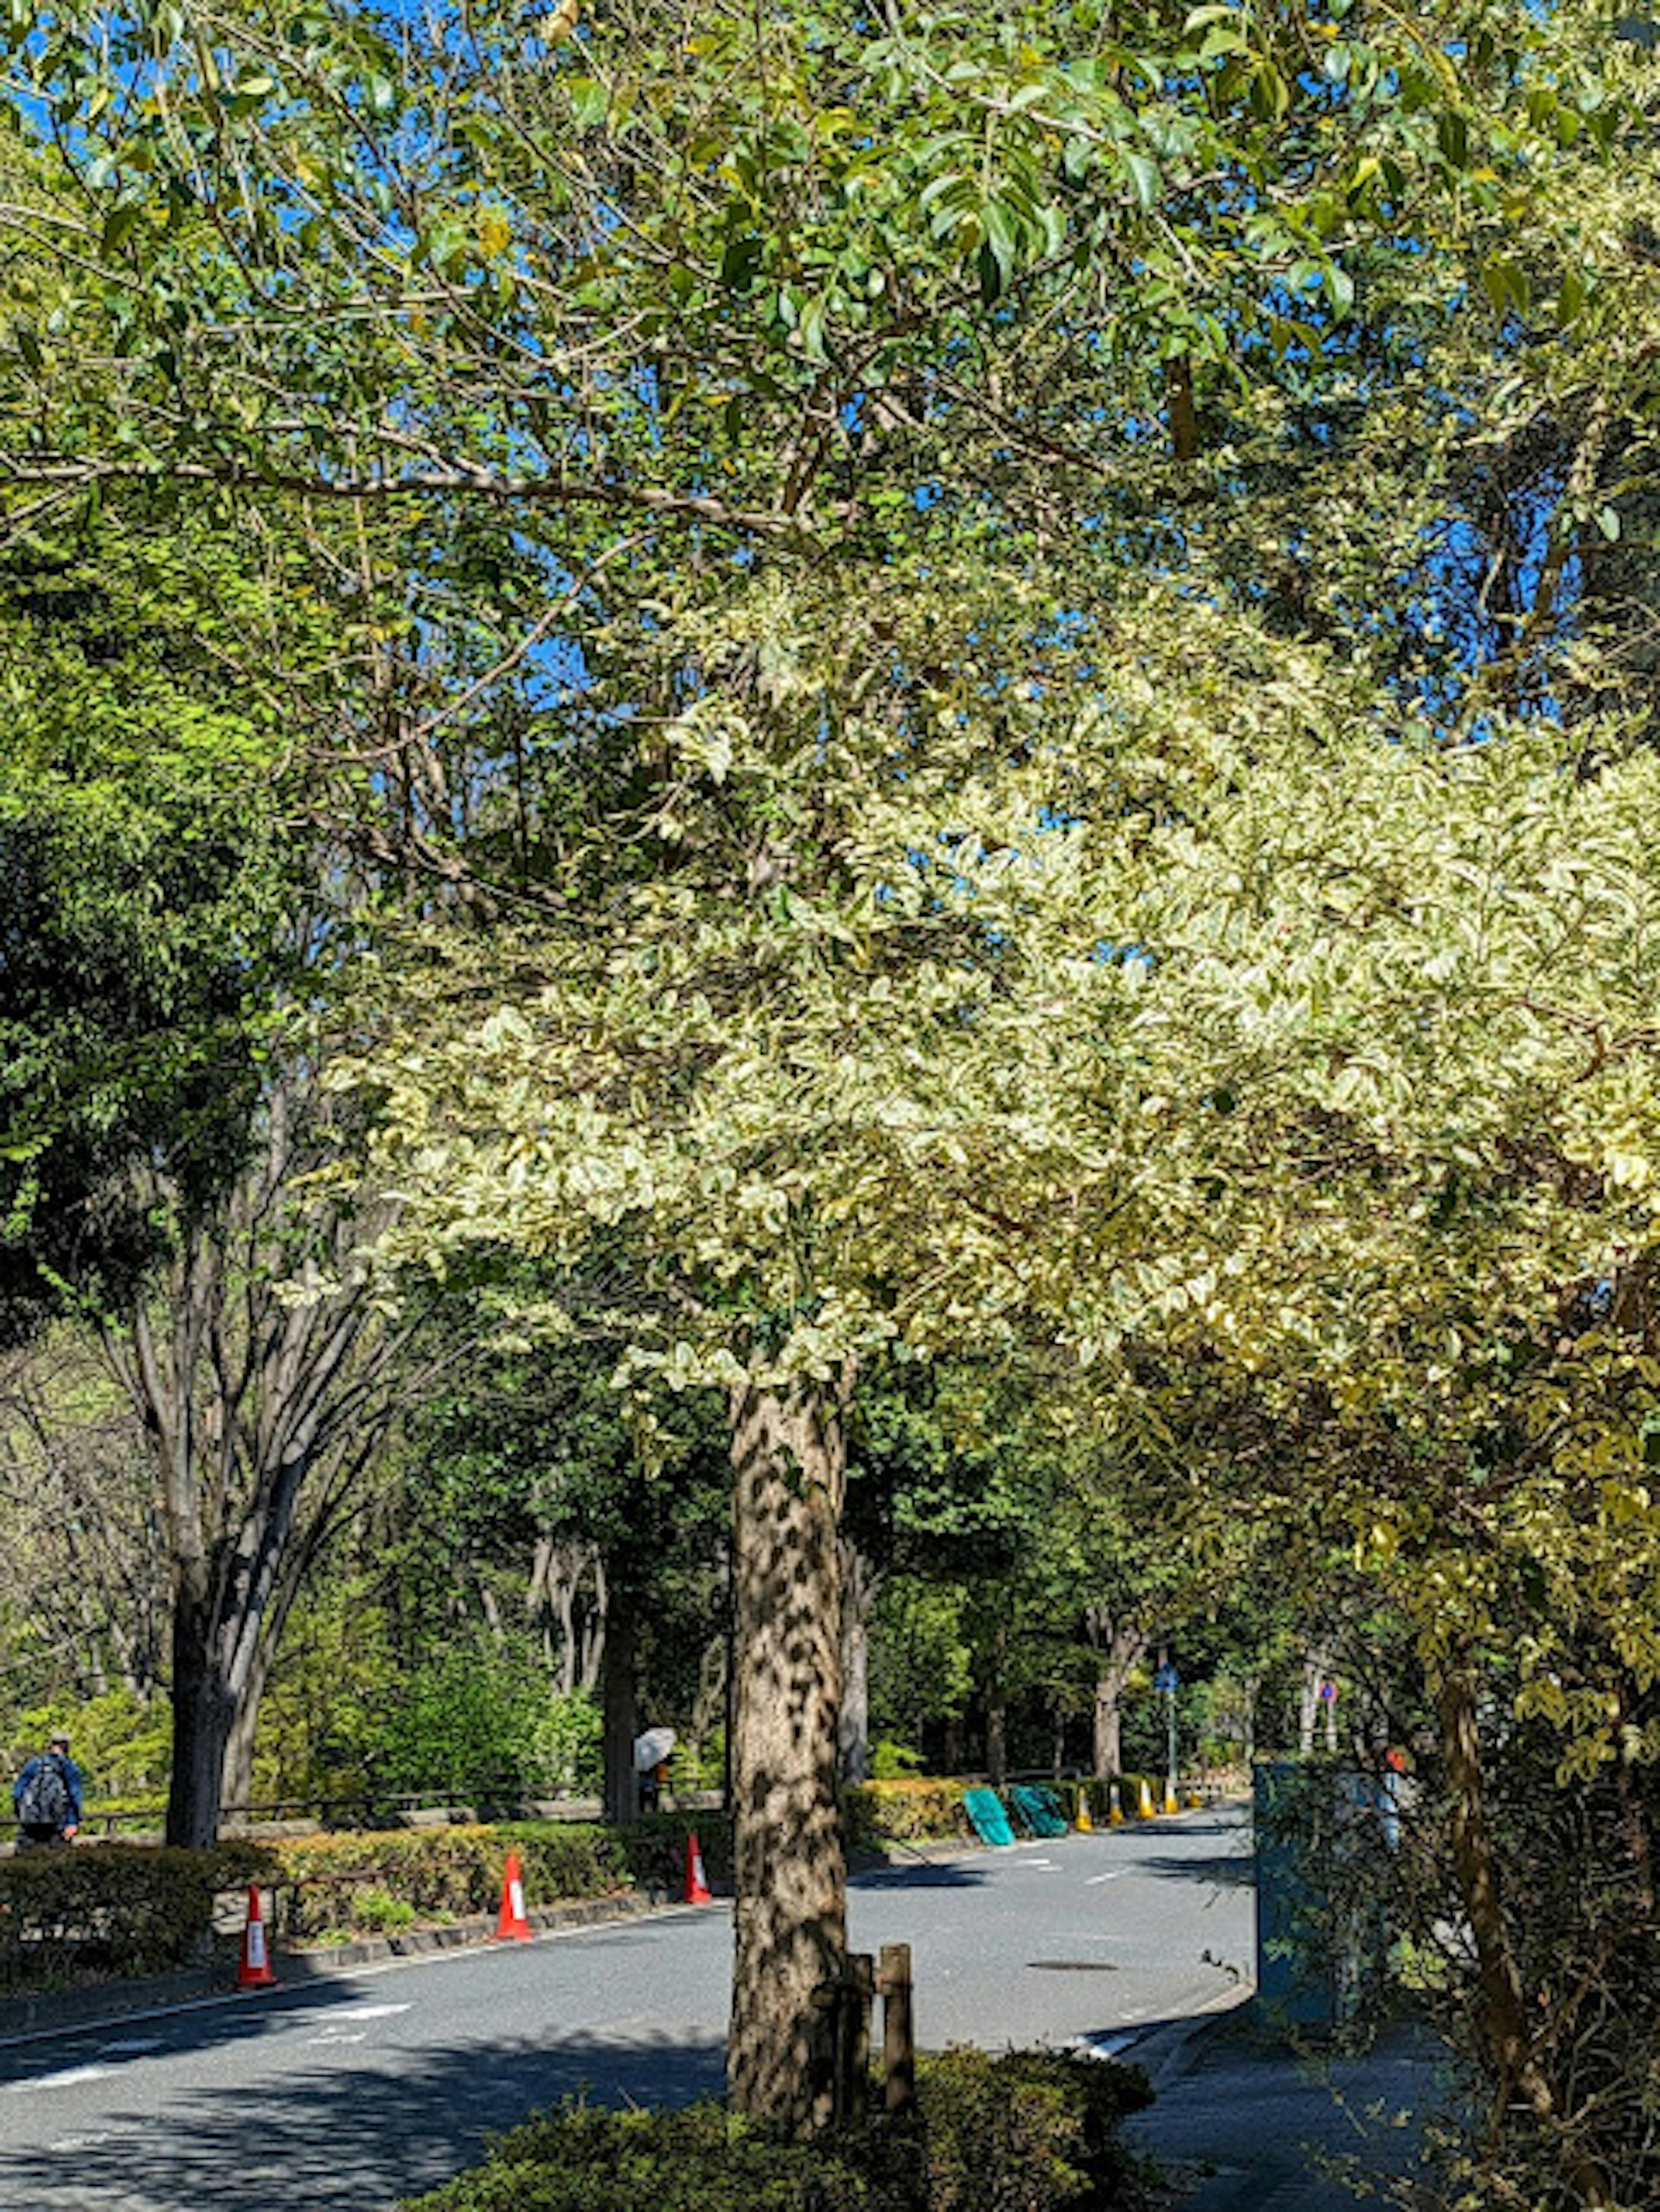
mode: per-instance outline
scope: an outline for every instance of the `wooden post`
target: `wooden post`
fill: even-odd
[[[867,1954],[848,1954],[839,2021],[837,2119],[843,2124],[857,2124],[865,2119],[868,2105],[871,2024],[875,1984],[875,1961]]]
[[[891,2113],[910,2109],[915,2102],[915,2043],[910,1946],[903,1944],[883,1946],[877,1986],[884,1998],[884,2050],[886,2108]]]

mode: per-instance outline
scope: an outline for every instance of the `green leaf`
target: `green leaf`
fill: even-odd
[[[1163,182],[1161,173],[1156,162],[1148,156],[1125,147],[1120,149],[1122,160],[1138,204],[1145,210],[1151,210],[1158,203],[1162,192]]]

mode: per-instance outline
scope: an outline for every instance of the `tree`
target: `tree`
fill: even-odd
[[[539,49],[491,9],[384,29],[360,10],[24,23],[15,43],[30,112],[62,123],[52,191],[13,217],[18,236],[71,239],[81,276],[58,330],[88,314],[120,330],[114,368],[32,325],[15,331],[13,478],[52,487],[149,476],[414,511],[435,538],[463,503],[511,516],[542,552],[550,604],[452,710],[500,690],[556,632],[597,683],[551,740],[563,766],[581,731],[589,815],[513,793],[520,892],[543,926],[506,933],[477,988],[522,1002],[387,1081],[400,1145],[432,1117],[419,1163],[470,1195],[471,1227],[564,1255],[623,1216],[649,1226],[665,1254],[633,1334],[647,1363],[733,1392],[739,1598],[753,1685],[800,1690],[807,1723],[794,1743],[754,1746],[743,1820],[734,2078],[749,2108],[800,2120],[811,1983],[836,1961],[841,1896],[829,1808],[841,1403],[855,1360],[902,1332],[921,1348],[1025,1304],[1083,1334],[1078,1284],[1104,1267],[1121,1300],[1091,1344],[1191,1277],[1196,1138],[1233,1045],[1180,1070],[1193,1116],[1139,1179],[1110,1116],[1157,1098],[1131,1081],[1141,943],[1110,896],[1083,938],[1061,898],[1085,787],[1134,887],[1171,849],[1090,766],[1043,751],[1067,715],[1033,701],[1082,597],[1097,627],[1070,668],[1135,698],[1145,641],[1138,608],[1082,587],[1073,557],[1100,526],[1104,481],[1156,487],[1195,460],[1204,391],[1264,325],[1261,280],[1318,312],[1291,340],[1314,356],[1352,298],[1351,247],[1448,197],[1491,221],[1536,190],[1535,92],[1580,112],[1556,27],[1519,9],[1472,39],[1369,15],[1320,52],[1306,25],[1009,10],[917,28],[850,11],[727,20],[652,5]],[[1344,686],[1326,668],[1225,634],[1227,713],[1257,728],[1251,684],[1310,672],[1334,726]],[[475,872],[415,763],[430,760],[418,729],[397,752],[420,864]],[[766,1822],[787,1817],[809,1842],[807,1887],[787,1899],[758,1850]],[[788,1589],[812,1680],[791,1682],[767,1609]],[[763,1516],[804,1565],[745,1548]],[[1181,746],[1154,808],[1189,799]],[[1417,238],[1393,249],[1396,270],[1423,270]],[[1110,780],[1148,781],[1110,747]],[[1056,1209],[1073,1180],[1099,1201]]]

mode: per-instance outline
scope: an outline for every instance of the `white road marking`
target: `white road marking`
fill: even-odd
[[[1134,2028],[1110,2033],[1080,2035],[1075,2039],[1073,2046],[1085,2056],[1104,2059],[1112,2058],[1140,2040],[1141,2030]]]
[[[106,2076],[116,2069],[95,2064],[82,2064],[6,2085],[12,2094],[75,2086]]]
[[[361,2021],[388,2017],[411,2010],[413,2002],[402,2002],[353,2006],[331,2014],[330,2018],[337,2021]]]
[[[1119,1878],[1125,1870],[1122,1869],[1116,1869],[1086,1879],[1085,1886],[1097,1886]]]
[[[342,2045],[360,2044],[367,2040],[367,2031],[353,2033],[328,2033],[307,2039],[313,2045]]]
[[[106,2041],[100,2045],[100,2054],[137,2055],[164,2048],[163,2039],[159,2038],[135,2038]]]

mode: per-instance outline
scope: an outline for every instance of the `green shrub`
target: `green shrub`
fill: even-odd
[[[380,1786],[395,1794],[451,1790],[474,1802],[550,1795],[558,1790],[597,1790],[600,1777],[600,1717],[592,1698],[580,1692],[563,1698],[550,1692],[544,1666],[526,1648],[483,1638],[450,1648],[415,1671],[379,1723],[378,1737],[368,1748]]]
[[[849,1848],[880,1849],[889,1842],[972,1839],[974,1832],[964,1808],[964,1785],[946,1778],[915,1778],[869,1783],[845,1793],[844,1802],[846,1838]]]
[[[718,1814],[667,1814],[622,1830],[593,1824],[539,1822],[339,1832],[263,1844],[234,1842],[205,1852],[180,1852],[151,1845],[114,1844],[25,1853],[0,1863],[0,1986],[162,1971],[192,1960],[211,1931],[216,1897],[256,1881],[269,1888],[273,1932],[288,1941],[323,1943],[496,1912],[509,1848],[518,1853],[527,1902],[532,1907],[604,1899],[642,1888],[678,1897],[684,1875],[685,1834],[695,1826],[710,1879],[730,1875],[728,1824]]]
[[[234,1844],[204,1852],[113,1843],[22,1853],[0,1863],[0,1984],[15,1986],[94,1974],[141,1974],[164,1971],[191,1962],[210,1936],[216,1898],[222,1891],[271,1877],[271,1856],[259,1846]]]
[[[533,1905],[603,1897],[631,1887],[631,1871],[616,1832],[589,1824],[523,1823],[508,1826],[454,1825],[438,1828],[320,1834],[271,1845],[279,1930],[291,1939],[316,1941],[339,1927],[373,1930],[387,1926],[384,1899],[407,1909],[398,1925],[493,1912],[499,1905],[507,1851],[511,1847],[519,1854],[527,1900]]]
[[[148,1704],[124,1686],[94,1698],[66,1698],[23,1711],[17,1718],[18,1743],[9,1750],[8,1763],[12,1772],[53,1734],[67,1733],[86,1778],[88,1807],[100,1809],[112,1801],[129,1797],[151,1799],[165,1787],[170,1763],[171,1715],[166,1701],[159,1697]]]
[[[909,1746],[890,1737],[883,1737],[875,1743],[870,1757],[870,1778],[876,1782],[891,1781],[915,1776],[921,1772],[925,1764],[922,1754]]]
[[[786,2142],[707,2102],[679,2112],[606,2112],[579,2106],[516,2130],[499,2144],[484,2166],[417,2201],[421,2212],[884,2212],[885,2204],[904,2201],[873,2197],[860,2166],[818,2146]]]
[[[1121,2142],[1121,2121],[1151,2100],[1145,2076],[1136,2069],[1048,2052],[985,2053],[960,2048],[918,2062],[918,2111],[898,2123],[882,2118],[803,2144],[784,2139],[706,2102],[679,2112],[604,2112],[579,2104],[532,2120],[502,2140],[483,2165],[417,2201],[409,2212],[991,2212],[1136,2211],[1147,2203],[1148,2170]]]
[[[1137,2204],[1146,2169],[1121,2141],[1122,2120],[1151,2103],[1152,2093],[1142,2071],[1077,2055],[1015,2051],[995,2056],[960,2046],[919,2061],[918,2082],[925,2129],[927,2169],[926,2212],[1041,2212],[1065,2205],[1128,2206]]]

